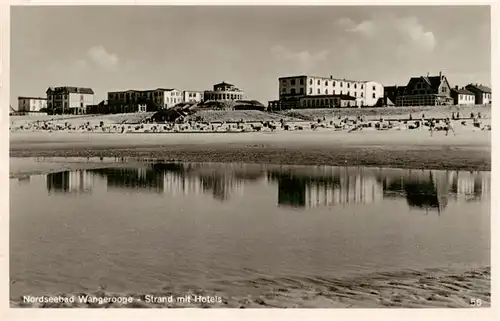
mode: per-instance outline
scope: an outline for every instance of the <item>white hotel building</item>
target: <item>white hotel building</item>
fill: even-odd
[[[116,103],[118,102],[122,104],[137,104],[141,102],[148,101],[152,101],[163,108],[169,108],[174,106],[179,103],[182,103],[184,99],[182,92],[176,89],[170,88],[158,88],[151,90],[132,90],[122,91],[108,92],[108,101]]]
[[[384,89],[383,85],[374,81],[364,81],[333,78],[333,76],[327,77],[305,76],[305,75],[300,76],[284,77],[279,78],[279,96],[280,100],[285,98],[294,97],[334,96],[338,95],[345,96],[350,96],[354,98],[348,105],[350,107],[374,106],[380,98],[384,97]],[[301,102],[303,108],[308,107],[303,99]]]

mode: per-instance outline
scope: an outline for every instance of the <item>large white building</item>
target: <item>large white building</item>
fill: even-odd
[[[108,100],[109,102],[125,104],[138,104],[145,101],[151,101],[162,108],[169,108],[174,106],[184,101],[183,94],[180,90],[174,89],[157,88],[152,90],[132,90],[122,91],[108,92]]]
[[[94,104],[94,92],[91,88],[71,87],[51,87],[46,91],[47,97],[47,108],[50,113],[55,114],[82,114],[86,113],[87,106]]]
[[[46,98],[34,97],[18,97],[18,112],[39,112],[43,109],[47,109],[47,100]]]
[[[346,96],[350,96],[354,98],[348,105],[352,107],[374,106],[377,102],[384,94],[384,87],[380,84],[374,81],[363,81],[342,79],[330,77],[307,76],[303,75],[301,76],[283,77],[279,78],[279,96],[280,100],[292,97],[315,96],[333,96],[337,95]]]

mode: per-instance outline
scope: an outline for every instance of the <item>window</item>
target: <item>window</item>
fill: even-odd
[[[376,96],[374,92],[372,95],[372,98],[376,98]]]
[[[442,87],[442,92],[445,93],[447,92],[447,88],[446,87]]]
[[[361,97],[363,97],[363,92],[361,92]]]
[[[350,91],[349,92],[348,90],[347,95],[350,96]]]
[[[376,86],[374,86],[372,88],[374,92],[376,90]]]
[[[283,86],[287,86],[287,81],[285,80],[282,81]]]
[[[357,97],[357,93],[355,91],[354,93],[354,97]]]
[[[318,78],[317,83],[317,85],[320,85],[320,80]]]
[[[286,88],[283,88],[282,91],[283,94],[286,94]]]
[[[309,88],[309,94],[312,94],[312,88]]]
[[[347,88],[350,88],[350,83],[347,83]]]
[[[354,84],[354,88],[357,89],[357,84]]]
[[[325,94],[328,95],[328,89],[325,89]]]
[[[300,84],[303,85],[304,83],[304,79],[301,78],[300,80]]]
[[[361,89],[363,89],[363,84],[361,84]]]
[[[318,87],[317,92],[317,94],[320,94],[320,89]]]
[[[293,79],[292,78],[291,83],[292,86],[295,85],[295,79]]]
[[[304,94],[304,88],[300,88],[300,94]]]
[[[312,85],[313,84],[313,80],[311,79],[310,78],[309,84]]]
[[[325,86],[328,86],[328,81],[325,81]]]
[[[336,86],[336,82],[334,80],[332,84],[334,86]]]
[[[295,88],[292,88],[291,90],[291,94],[294,95],[296,94],[296,92]]]
[[[340,87],[343,87],[343,83],[341,81],[340,83]]]

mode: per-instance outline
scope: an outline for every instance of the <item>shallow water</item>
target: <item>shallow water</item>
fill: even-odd
[[[247,280],[262,277],[338,277],[380,271],[393,271],[412,269],[485,266],[490,264],[490,173],[311,166],[274,166],[231,164],[186,164],[159,162],[150,162],[139,165],[126,164],[122,167],[60,172],[46,175],[37,175],[10,180],[10,251],[11,296],[97,290],[101,288],[118,292],[147,292],[169,287],[189,287],[212,289],[228,281]]]

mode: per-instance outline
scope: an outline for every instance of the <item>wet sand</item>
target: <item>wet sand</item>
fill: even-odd
[[[74,303],[31,303],[23,302],[22,298],[11,299],[10,307],[55,308],[67,308],[71,307],[86,308],[165,308],[169,307],[176,308],[319,308],[473,308],[471,301],[483,307],[490,307],[490,267],[485,267],[466,271],[449,271],[434,269],[422,271],[381,272],[355,277],[337,279],[333,278],[282,278],[278,279],[264,278],[249,280],[222,282],[220,288],[209,290],[187,288],[183,289],[166,287],[163,291],[154,293],[111,293],[104,290],[92,293],[79,293],[53,294],[53,296],[75,297]],[[85,303],[77,297],[86,295],[103,298],[119,297],[129,299],[126,304],[112,303]],[[213,302],[195,302],[195,297],[212,298]],[[191,302],[178,302],[175,298],[189,296]],[[166,302],[171,295],[174,302]],[[232,289],[226,291],[225,287]]]
[[[171,133],[159,134],[143,133],[129,134],[38,132],[22,132],[10,134],[10,157],[143,157],[192,162],[235,162],[300,165],[361,166],[381,166],[386,167],[461,170],[491,170],[491,131],[457,129],[457,135],[445,136],[445,132],[435,132],[431,138],[428,130],[421,130],[391,130],[385,131],[365,130],[351,133],[330,130],[318,131],[283,131],[264,133],[236,133],[232,134],[214,133]]]

